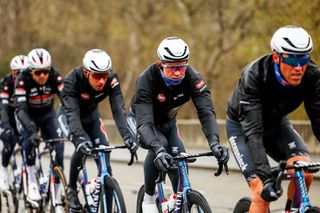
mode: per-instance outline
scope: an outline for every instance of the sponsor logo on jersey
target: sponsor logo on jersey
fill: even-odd
[[[119,85],[119,83],[117,79],[115,78],[114,77],[110,84],[110,87],[113,88],[118,85]]]
[[[9,89],[8,86],[4,86],[4,90],[7,91]]]
[[[81,93],[81,98],[84,99],[90,99],[90,95],[87,93]]]
[[[57,79],[57,81],[62,81],[62,76],[58,76]]]
[[[236,142],[237,136],[231,136],[229,139],[230,145],[231,143],[231,148],[238,163],[242,172],[245,171],[248,165],[248,164],[245,163],[243,159],[243,154],[241,153],[240,152]]]
[[[97,95],[96,94],[95,98],[99,98],[101,96],[105,94],[103,93],[101,93]]]
[[[109,139],[104,123],[103,121],[100,117],[99,121],[100,119],[100,128],[101,132],[105,135],[106,140],[109,141]]]
[[[180,94],[179,94],[173,98],[173,100],[177,100],[179,98],[184,96],[184,94],[182,93]]]
[[[166,101],[166,98],[164,94],[163,93],[159,93],[161,94],[158,94],[157,99],[160,101],[158,102],[162,102]]]
[[[15,94],[18,95],[25,95],[26,93],[25,89],[23,88],[16,88],[15,90]]]
[[[296,143],[297,142],[293,141],[292,142],[288,144],[289,149],[291,150],[296,148]]]
[[[9,94],[6,92],[1,92],[0,95],[1,98],[9,98]]]
[[[20,82],[18,83],[20,86],[24,85],[24,81],[20,80],[22,81],[18,81]]]
[[[58,87],[57,87],[59,91],[62,91],[64,87],[64,86],[63,82],[62,84],[58,85]]]
[[[200,89],[204,86],[204,82],[201,80],[197,82],[196,87],[198,89]]]
[[[24,95],[23,97],[19,97],[17,98],[17,102],[25,102],[26,101],[26,97]]]
[[[50,94],[46,95],[40,95],[32,97],[29,97],[28,101],[29,101],[30,106],[38,108],[42,108],[41,107],[50,105],[50,104],[53,99],[53,94]]]

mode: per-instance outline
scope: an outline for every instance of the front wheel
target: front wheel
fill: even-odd
[[[142,185],[139,190],[138,193],[137,198],[136,209],[136,213],[142,213],[142,204],[144,197],[144,190],[145,192],[144,187],[144,185]]]
[[[184,209],[186,207],[183,207],[183,211],[181,212],[200,213],[212,213],[211,209],[207,201],[203,195],[199,192],[195,190],[191,190],[187,192],[187,206],[188,210]]]
[[[320,213],[320,208],[316,207],[312,207],[308,209],[304,212],[307,213]]]
[[[62,212],[69,213],[69,205],[67,197],[67,183],[64,174],[62,170],[59,166],[55,165],[53,168],[55,176],[55,177],[54,181],[50,181],[50,188],[51,188],[50,193],[50,211],[51,213],[55,213],[57,211]],[[51,199],[54,197],[55,195],[55,199]],[[53,187],[51,184],[54,184]],[[53,192],[54,189],[54,194]]]
[[[99,212],[122,213],[126,213],[126,209],[124,200],[123,195],[120,189],[120,187],[118,183],[113,177],[109,176],[107,178],[106,176],[104,183],[104,187],[101,192],[101,202],[100,207],[101,211]],[[107,208],[107,211],[105,211],[105,208]]]
[[[250,207],[251,203],[251,199],[247,197],[243,197],[245,198],[241,198],[237,203],[234,208],[233,213],[245,213],[249,212]]]
[[[138,193],[137,198],[136,209],[136,213],[143,213],[142,208],[142,204],[144,197],[145,192],[145,188],[144,185],[142,185],[139,190]],[[160,212],[162,212],[161,205],[159,202],[158,198],[156,201],[159,213]]]

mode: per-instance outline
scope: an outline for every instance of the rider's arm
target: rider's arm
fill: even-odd
[[[27,79],[30,74],[29,69],[28,69],[23,72],[19,74],[15,82],[14,100],[15,106],[15,110],[17,117],[25,130],[31,135],[32,134],[36,132],[36,125],[31,119],[28,112],[28,94],[29,92],[27,87],[28,85],[28,81]]]
[[[112,112],[116,125],[123,139],[129,138],[131,136],[130,135],[126,126],[126,114],[124,100],[123,96],[121,91],[120,84],[118,77],[114,72],[110,77],[110,81],[111,83],[109,84],[110,88],[110,99],[109,99]]]
[[[61,97],[61,92],[64,87],[63,79],[62,75],[58,72],[58,70],[53,67],[51,67],[52,82],[53,86],[54,92],[55,93],[59,96],[60,99]]]
[[[259,83],[259,79],[253,71],[251,67],[244,72],[244,73],[239,83],[239,120],[241,124],[242,129],[247,139],[247,143],[250,149],[251,149],[252,157],[255,163],[257,169],[256,170],[257,175],[264,181],[270,177],[271,171],[269,163],[267,158],[265,149],[263,143],[263,128],[262,105],[261,88],[261,83]]]
[[[202,126],[202,129],[209,143],[210,147],[214,144],[210,144],[210,143],[217,142],[219,137],[218,129],[215,112],[211,97],[211,94],[206,84],[202,78],[199,73],[195,72],[193,70],[189,72],[191,80],[191,97],[194,104],[197,110],[198,115],[200,122]]]
[[[83,136],[83,129],[80,118],[80,110],[78,96],[79,98],[77,91],[79,91],[79,89],[77,85],[79,80],[77,76],[75,71],[73,71],[65,78],[64,83],[64,88],[62,92],[61,93],[61,102],[63,106],[66,113],[67,120],[72,136],[73,134],[73,138],[72,142],[74,143],[76,142],[78,138]]]
[[[308,85],[310,89],[307,93],[306,96],[307,97],[304,103],[306,111],[311,122],[314,134],[319,142],[320,142],[320,91],[320,69],[316,69],[315,71],[309,79],[311,80],[310,84],[308,84]]]
[[[2,128],[6,129],[11,128],[10,121],[9,112],[9,108],[10,90],[9,92],[10,85],[8,81],[11,78],[6,77],[1,81],[0,85],[0,89],[1,113],[1,122]]]
[[[157,154],[165,150],[163,146],[161,145],[160,140],[157,135],[154,124],[154,118],[153,103],[152,98],[154,84],[153,86],[152,82],[144,74],[137,79],[136,89],[135,108],[137,127],[137,129],[140,135],[140,141],[146,148],[151,150]]]

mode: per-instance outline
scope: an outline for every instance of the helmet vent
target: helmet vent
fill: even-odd
[[[299,49],[303,49],[307,48],[310,44],[310,39],[309,37],[308,42],[305,47],[298,47],[293,44],[290,40],[289,38],[283,38],[289,45],[295,48]]]

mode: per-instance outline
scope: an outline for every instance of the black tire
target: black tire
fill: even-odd
[[[10,189],[10,191],[6,192],[1,191],[0,196],[1,196],[0,200],[0,212],[6,212],[10,213],[11,212],[18,213],[19,202],[16,196],[13,191],[13,189]],[[1,206],[2,204],[5,206]]]
[[[142,185],[139,190],[138,192],[136,206],[136,213],[142,213],[142,203],[144,198],[145,188],[144,190],[144,185]],[[161,204],[159,203],[158,199],[156,200],[159,212],[162,212],[161,208]]]
[[[6,197],[5,198],[3,193],[1,193],[1,195],[5,200],[2,201],[4,205],[5,204],[8,202],[12,203],[14,205],[12,206],[8,206],[8,208],[11,208],[8,211],[12,212],[12,209],[14,213],[18,213],[19,207],[19,199],[18,201],[19,193],[22,191],[18,192],[20,191],[16,188],[14,181],[14,170],[18,165],[17,166],[15,161],[14,163],[12,156],[11,159],[9,163],[9,180],[11,196],[12,201],[7,200],[10,199]],[[13,154],[14,156],[18,155],[22,155],[22,151],[21,148],[16,148],[18,149],[15,149]],[[0,212],[4,211],[4,209],[1,209],[1,198],[0,200]],[[21,175],[22,177],[22,173],[21,171]],[[19,185],[22,186],[22,184]],[[4,201],[6,202],[3,202]]]
[[[212,211],[207,201],[203,195],[199,192],[195,190],[191,190],[187,192],[187,206],[188,210],[184,209],[184,207],[183,206],[182,212],[187,212],[194,213],[199,212],[208,213],[212,213]],[[200,211],[198,210],[200,207]]]
[[[136,206],[136,213],[142,213],[142,204],[144,197],[144,190],[145,192],[144,187],[144,185],[142,185],[139,190],[138,192]]]
[[[248,197],[244,197],[240,199],[237,203],[234,208],[233,213],[244,213],[249,212],[249,210],[251,203],[251,199]]]
[[[320,213],[320,208],[316,207],[312,207],[308,209],[304,212],[307,213]]]
[[[56,173],[56,178],[62,185],[61,194],[59,197],[62,199],[58,201],[57,201],[60,206],[63,207],[65,213],[69,213],[69,203],[67,197],[67,184],[65,176],[62,169],[58,166],[56,164],[53,168],[55,175]],[[52,196],[50,193],[50,212],[53,213],[55,212],[54,205],[54,204],[51,198]]]
[[[126,208],[124,200],[123,195],[120,188],[118,183],[113,177],[109,176],[105,178],[104,187],[101,192],[100,212],[121,213],[126,213]],[[108,205],[108,211],[106,211],[105,212],[103,203],[106,202]],[[103,196],[105,193],[108,198],[112,197],[112,200],[108,199],[104,201],[103,200]],[[113,194],[110,196],[111,192]]]

